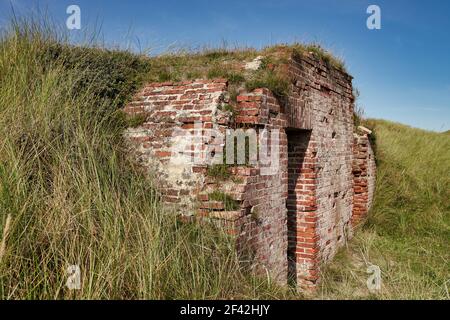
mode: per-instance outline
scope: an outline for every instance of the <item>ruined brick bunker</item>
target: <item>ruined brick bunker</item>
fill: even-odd
[[[354,99],[351,76],[310,51],[302,54],[289,54],[288,58],[267,67],[282,71],[288,80],[287,93],[281,97],[265,87],[248,90],[241,88],[235,93],[230,91],[229,78],[200,79],[176,82],[155,82],[146,84],[124,110],[132,116],[144,115],[144,121],[138,126],[127,130],[126,135],[138,160],[154,177],[165,202],[174,204],[183,216],[212,221],[235,237],[237,250],[251,256],[256,272],[267,272],[279,283],[293,283],[302,289],[313,289],[320,280],[320,266],[332,258],[340,247],[352,237],[354,227],[366,217],[373,197],[375,176],[375,159],[367,130],[354,128]],[[244,139],[248,132],[256,132],[257,155],[262,148],[259,144],[265,141],[268,147],[266,161],[254,161],[253,156],[245,155],[244,164],[224,165],[216,161],[232,156],[234,151],[224,150],[226,139],[246,141],[247,150],[251,150],[252,138]],[[242,62],[242,72],[260,69],[264,56]]]

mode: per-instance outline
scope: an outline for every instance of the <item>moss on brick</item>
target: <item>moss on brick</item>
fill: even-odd
[[[294,43],[290,45],[278,45],[267,47],[261,50],[249,49],[237,49],[233,50],[219,49],[196,51],[188,51],[165,54],[151,58],[147,61],[149,72],[144,75],[144,79],[149,82],[162,82],[171,81],[176,82],[203,78],[203,79],[226,78],[229,82],[230,99],[232,103],[240,91],[244,90],[251,91],[257,88],[266,88],[272,91],[275,96],[282,97],[288,94],[290,80],[285,67],[291,59],[299,59],[306,56],[322,61],[329,67],[345,72],[344,63],[319,45]],[[245,64],[252,61],[261,56],[261,66],[256,70],[245,70]]]
[[[217,190],[215,191],[214,191],[208,195],[209,200],[222,202],[224,205],[225,211],[234,211],[239,209],[240,208],[239,203],[235,200],[229,195],[223,192]]]

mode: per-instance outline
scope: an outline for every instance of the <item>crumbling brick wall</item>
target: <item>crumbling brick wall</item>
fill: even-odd
[[[353,206],[352,225],[356,226],[367,218],[367,215],[372,205],[375,188],[375,178],[376,168],[375,155],[369,139],[368,134],[363,134],[361,135],[355,134],[354,139],[353,177],[354,181],[353,186]]]
[[[147,120],[139,127],[129,129],[126,134],[138,159],[154,176],[166,202],[175,203],[181,212],[214,222],[236,237],[237,251],[253,260],[256,272],[268,272],[280,283],[291,282],[302,288],[314,288],[320,279],[320,265],[333,258],[338,248],[352,236],[352,220],[359,219],[363,205],[368,211],[373,193],[375,163],[361,164],[361,153],[368,153],[366,159],[373,158],[369,147],[364,148],[354,136],[352,78],[347,74],[332,67],[320,60],[306,56],[293,58],[285,66],[290,78],[289,95],[282,99],[277,98],[267,89],[262,88],[249,92],[241,92],[235,102],[230,101],[226,79],[200,80],[178,83],[147,84],[124,110],[130,115],[144,114]],[[216,136],[226,137],[229,129],[255,130],[258,138],[265,137],[271,148],[279,151],[279,157],[271,160],[269,164],[259,162],[249,165],[236,165],[227,167],[228,176],[224,179],[210,176],[211,161],[223,152],[225,141]],[[225,202],[212,198],[215,191],[219,191],[236,202],[234,208],[228,208]],[[362,168],[366,178],[364,194],[360,194]],[[224,107],[233,104],[233,112]],[[184,143],[186,137],[191,137],[188,144]]]
[[[320,276],[320,264],[327,261],[333,257],[338,247],[346,241],[351,234],[350,223],[352,211],[352,170],[353,114],[353,99],[351,77],[330,67],[321,61],[306,58],[299,61],[293,61],[290,70],[293,83],[287,111],[290,118],[290,128],[312,130],[309,139],[296,188],[298,196],[296,213],[290,218],[295,219],[296,226],[290,229],[291,246],[295,246],[294,264],[291,269],[295,269],[295,282],[302,287],[314,287]]]

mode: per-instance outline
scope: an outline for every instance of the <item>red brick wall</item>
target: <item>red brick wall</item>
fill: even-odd
[[[249,93],[240,93],[234,106],[234,119],[230,112],[222,111],[224,104],[229,104],[226,80],[200,80],[175,84],[169,83],[147,85],[125,110],[129,114],[144,113],[148,120],[140,127],[128,130],[126,134],[138,159],[155,175],[166,202],[177,203],[181,212],[214,222],[236,236],[237,250],[246,258],[252,259],[256,271],[265,274],[267,270],[280,284],[290,280],[302,288],[314,288],[320,279],[320,266],[334,256],[338,248],[351,237],[352,214],[356,220],[362,212],[357,210],[364,204],[367,212],[373,194],[374,162],[366,166],[367,184],[364,195],[359,196],[360,187],[356,167],[363,169],[357,159],[362,151],[359,144],[354,142],[352,78],[320,61],[307,57],[291,62],[286,66],[292,82],[289,97],[281,102],[267,89],[257,89]],[[211,130],[224,134],[228,128],[254,129],[260,135],[263,129],[278,132],[276,136],[268,134],[270,142],[279,147],[278,170],[268,174],[263,164],[229,167],[231,177],[225,181],[217,181],[207,175],[208,161],[201,164],[170,160],[181,159],[175,148],[186,134]],[[188,153],[208,160],[212,150],[219,152],[225,142],[207,139],[193,141]],[[209,199],[214,190],[220,190],[234,199],[239,207],[233,211],[226,211],[223,203]],[[203,121],[200,128],[194,126],[194,121]],[[374,156],[368,151],[367,159]]]
[[[359,135],[355,134],[354,139],[354,148],[353,171],[354,180],[353,211],[352,223],[354,227],[366,219],[369,211],[371,207],[374,194],[375,184],[375,170],[376,172],[375,156],[367,134],[363,135]]]

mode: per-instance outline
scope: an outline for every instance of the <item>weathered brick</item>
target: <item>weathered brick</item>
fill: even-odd
[[[218,108],[227,89],[227,79],[198,80],[175,83],[148,84],[124,110],[131,114],[148,112],[149,116],[140,133],[130,129],[126,135],[132,141],[138,159],[149,167],[159,181],[164,201],[177,204],[180,211],[197,212],[198,221],[211,221],[235,237],[237,250],[251,252],[255,262],[255,271],[265,274],[266,270],[279,282],[285,283],[289,272],[300,288],[311,291],[320,280],[320,265],[332,259],[337,250],[352,234],[352,227],[365,218],[372,202],[375,177],[374,155],[367,136],[354,136],[353,119],[354,100],[350,76],[328,66],[312,56],[296,57],[280,67],[292,77],[291,88],[286,100],[281,102],[267,88],[259,88],[251,92],[238,95],[233,119]],[[222,132],[233,127],[279,129],[281,134],[271,142],[278,145],[280,151],[279,170],[263,176],[263,165],[232,167],[228,171],[232,176],[230,180],[222,183],[207,175],[207,164],[190,163],[174,165],[169,159],[174,153],[168,151],[178,143],[178,138],[216,130]],[[208,158],[220,143],[214,143],[212,139],[194,139],[192,145],[185,147],[187,157]],[[239,207],[236,211],[225,211],[225,204],[219,201],[209,201],[208,194],[214,190],[220,190],[232,197]],[[203,122],[199,131],[193,124],[197,121]]]

